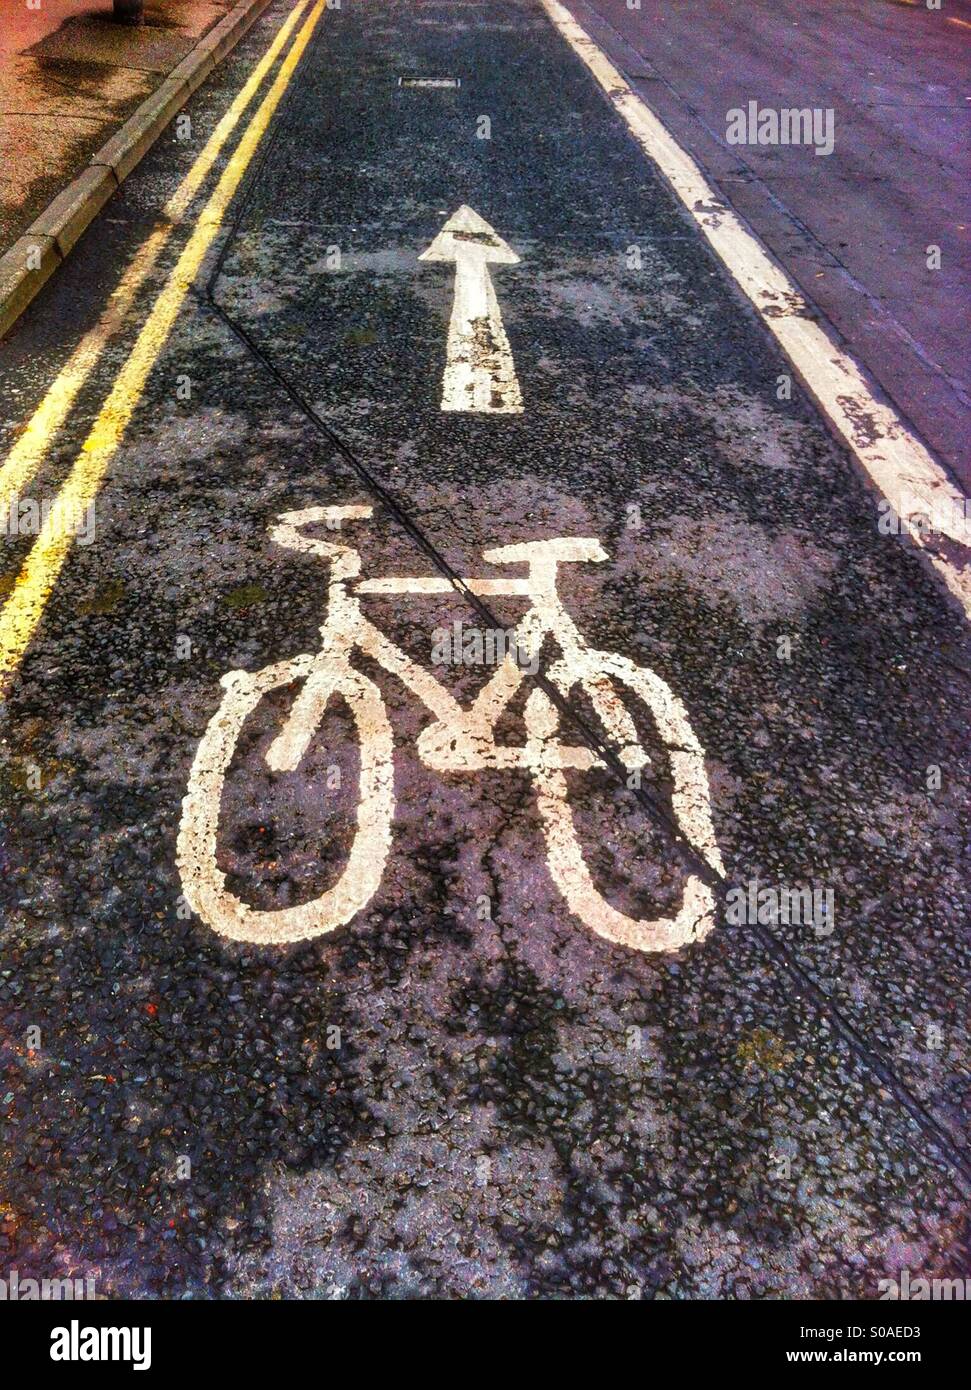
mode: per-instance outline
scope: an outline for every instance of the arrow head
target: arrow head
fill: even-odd
[[[439,262],[458,261],[475,257],[487,262],[506,264],[517,264],[520,258],[486,221],[467,205],[462,205],[448,220],[426,250],[417,258],[422,261]]]

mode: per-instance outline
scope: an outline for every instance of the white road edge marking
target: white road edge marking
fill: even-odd
[[[878,400],[862,369],[811,316],[803,296],[751,230],[716,194],[698,167],[559,0],[540,0],[551,22],[591,72],[648,157],[658,167],[739,286],[749,298],[817,402],[848,445],[870,479],[902,519],[902,528],[923,551],[967,615],[971,616],[971,570],[934,549],[933,530],[965,547],[971,546],[967,499],[891,406]],[[932,519],[932,528],[904,524],[914,514]]]
[[[524,405],[488,264],[517,264],[520,258],[473,209],[464,205],[457,210],[418,259],[429,262],[454,262],[456,268],[453,306],[448,333],[441,410],[487,413],[521,413]]]

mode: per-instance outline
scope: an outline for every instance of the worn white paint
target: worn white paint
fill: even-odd
[[[521,413],[523,408],[520,389],[509,344],[488,265],[518,263],[519,257],[494,229],[469,207],[463,205],[447,222],[418,260],[430,262],[455,262],[454,298],[447,339],[441,410],[486,413]]]
[[[971,526],[963,493],[889,404],[879,399],[862,369],[815,317],[797,287],[744,222],[716,194],[696,164],[559,0],[540,0],[550,20],[588,68],[651,161],[656,164],[741,289],[745,292],[816,400],[894,511],[901,511],[906,501],[912,512],[934,518],[934,528],[905,527],[913,542],[925,550],[933,566],[967,613],[971,614],[971,567],[946,553],[934,532],[965,547],[971,546]]]
[[[399,87],[422,89],[456,89],[460,87],[462,80],[454,78],[405,78],[399,77]]]
[[[361,612],[360,594],[428,595],[451,591],[446,578],[394,577],[360,581],[359,553],[346,544],[308,535],[304,528],[369,518],[370,506],[316,507],[281,516],[270,533],[279,544],[329,559],[331,574],[320,651],[275,664],[254,675],[236,670],[223,678],[224,698],[196,750],[176,850],[186,899],[215,931],[234,939],[265,943],[292,942],[331,931],[363,910],[378,889],[389,853],[394,806],[392,732],[381,692],[351,661],[356,650],[399,679],[433,716],[417,740],[417,752],[427,768],[450,773],[523,768],[531,774],[537,794],[551,876],[570,909],[587,927],[611,942],[642,951],[672,950],[708,934],[714,922],[713,894],[696,875],[686,878],[680,910],[672,917],[644,920],[625,916],[604,899],[593,883],[573,822],[565,769],[587,770],[603,765],[590,749],[558,742],[558,710],[542,690],[533,690],[525,706],[526,739],[522,747],[496,742],[495,729],[525,677],[520,665],[509,654],[466,710],[432,674],[405,654]],[[216,859],[222,789],[243,725],[266,693],[298,681],[303,682],[280,731],[267,750],[266,763],[275,772],[295,771],[320,725],[328,700],[339,695],[351,708],[361,748],[357,830],[346,867],[335,886],[312,902],[274,911],[256,910],[232,895]],[[613,653],[590,648],[564,608],[556,587],[560,563],[602,562],[609,558],[596,538],[555,538],[500,547],[483,552],[488,564],[526,564],[526,576],[465,580],[474,594],[526,596],[530,604],[514,633],[514,645],[525,658],[537,656],[548,634],[562,652],[549,677],[566,698],[578,685],[585,693],[626,768],[641,769],[649,762],[630,713],[617,691],[622,688],[648,708],[671,758],[673,810],[686,837],[713,868],[723,871],[713,828],[704,754],[682,704],[661,677]]]

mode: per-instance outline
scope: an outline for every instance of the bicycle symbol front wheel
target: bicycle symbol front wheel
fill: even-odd
[[[394,804],[393,781],[393,734],[379,687],[336,655],[322,664],[320,655],[304,654],[252,674],[234,670],[221,679],[226,692],[199,745],[185,796],[176,850],[185,896],[191,908],[217,933],[236,940],[265,944],[291,943],[328,933],[348,921],[370,901],[381,881],[390,847]],[[217,862],[217,842],[225,778],[245,722],[269,693],[303,679],[306,683],[267,758],[273,768],[294,771],[332,696],[341,696],[351,711],[360,746],[359,798],[356,829],[345,868],[336,883],[316,900],[277,910],[257,910],[233,894]],[[287,751],[273,758],[274,746]]]
[[[525,713],[531,768],[545,835],[549,872],[571,911],[599,936],[628,948],[653,952],[674,950],[705,937],[713,925],[715,904],[711,890],[698,875],[690,875],[684,886],[680,910],[673,916],[649,920],[628,916],[611,905],[596,888],[580,842],[568,797],[568,785],[557,739],[559,716],[555,705],[542,690],[531,692]],[[563,661],[551,668],[550,678],[565,697],[579,684],[625,764],[633,770],[647,759],[639,747],[635,723],[614,690],[615,683],[625,687],[647,707],[666,748],[673,779],[672,806],[680,828],[700,855],[718,872],[723,871],[712,822],[710,794],[702,747],[692,729],[685,708],[666,682],[652,671],[610,652],[586,651],[580,663]]]

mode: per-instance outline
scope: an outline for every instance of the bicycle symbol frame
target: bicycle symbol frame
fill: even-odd
[[[517,768],[531,773],[543,828],[550,876],[572,913],[598,936],[639,951],[669,951],[705,937],[714,923],[712,891],[696,876],[687,876],[676,916],[648,920],[625,916],[597,891],[585,861],[568,801],[567,769],[587,770],[604,765],[590,749],[558,742],[559,711],[542,689],[533,688],[524,706],[525,742],[521,747],[496,744],[495,727],[526,676],[509,652],[467,709],[426,669],[406,655],[362,612],[359,595],[430,595],[456,592],[447,577],[361,579],[361,555],[349,545],[304,534],[303,527],[369,519],[374,509],[369,504],[313,507],[280,515],[269,531],[276,544],[328,559],[331,568],[320,648],[250,673],[239,669],[222,676],[223,697],[197,748],[184,801],[176,853],[185,896],[192,909],[218,934],[244,942],[285,944],[319,936],[348,923],[378,892],[390,851],[395,807],[393,733],[382,691],[350,660],[356,649],[374,660],[421,701],[433,717],[415,743],[423,765],[435,771],[468,773]],[[335,884],[315,900],[278,909],[259,910],[232,894],[217,863],[217,842],[223,786],[243,725],[268,693],[300,680],[303,684],[264,757],[271,771],[296,771],[332,698],[339,695],[349,706],[360,742],[359,800],[356,830],[344,870]],[[589,648],[557,594],[557,570],[561,563],[607,561],[607,555],[597,538],[555,538],[496,547],[482,552],[487,564],[526,564],[527,575],[466,579],[469,589],[478,596],[519,595],[530,602],[514,631],[513,650],[536,659],[545,637],[552,634],[562,655],[547,676],[565,698],[579,684],[628,770],[642,768],[651,760],[639,743],[635,722],[614,688],[621,685],[647,705],[671,760],[673,811],[685,836],[716,871],[724,872],[714,835],[704,751],[692,729],[683,704],[660,676],[617,654]]]

